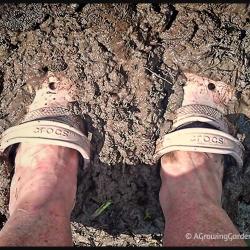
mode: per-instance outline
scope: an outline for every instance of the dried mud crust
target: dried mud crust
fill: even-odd
[[[233,106],[229,118],[236,125],[238,136],[248,151],[250,146],[249,99],[250,61],[249,6],[245,4],[90,4],[83,5],[70,4],[3,4],[0,9],[0,133],[17,122],[25,113],[25,107],[30,104],[34,95],[28,91],[28,81],[35,83],[48,71],[63,71],[78,84],[79,103],[75,105],[75,112],[82,115],[92,136],[91,141],[93,146],[92,167],[88,172],[79,171],[77,201],[72,216],[72,227],[75,246],[115,245],[120,246],[160,246],[164,222],[158,199],[160,184],[158,169],[152,159],[156,139],[171,127],[172,112],[181,104],[182,86],[184,82],[182,71],[187,70],[230,83],[238,90],[240,101],[236,111]],[[250,215],[250,172],[249,155],[247,154],[244,167],[240,169],[232,164],[227,165],[224,182],[223,206],[241,232],[250,233],[249,219]],[[0,207],[1,219],[3,224],[7,217],[8,191],[11,175],[4,166],[0,168]],[[112,204],[100,215],[94,219],[91,214],[107,200],[111,200]]]

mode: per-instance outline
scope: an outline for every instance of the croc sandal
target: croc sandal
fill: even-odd
[[[90,157],[90,143],[84,132],[84,129],[82,121],[79,116],[75,115],[73,111],[73,104],[75,101],[77,89],[73,82],[68,79],[61,73],[54,73],[48,72],[46,76],[42,79],[41,88],[37,89],[35,97],[32,103],[28,108],[28,111],[24,118],[19,123],[19,124],[6,130],[1,136],[0,145],[0,154],[7,163],[14,163],[15,153],[13,154],[19,143],[25,142],[26,143],[52,144],[71,148],[76,150],[81,154],[80,160],[84,160],[84,168],[88,168]]]
[[[232,126],[225,117],[228,113],[229,109],[228,107],[233,104],[236,99],[235,92],[232,87],[221,81],[215,81],[208,78],[202,77],[195,74],[186,72],[185,74],[187,81],[184,87],[184,95],[182,105],[175,113],[173,124],[171,131],[157,140],[154,159],[157,160],[167,153],[178,150],[185,151],[193,151],[228,155],[232,156],[238,165],[239,166],[243,165],[244,148],[241,142],[232,136]]]

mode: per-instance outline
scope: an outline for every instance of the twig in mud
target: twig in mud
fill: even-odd
[[[148,68],[147,67],[143,67],[146,69],[154,75],[159,78],[167,82],[172,85],[172,83],[164,78],[160,76]]]
[[[112,202],[113,201],[109,200],[107,201],[103,204],[92,214],[91,218],[94,219],[103,213],[112,203]]]

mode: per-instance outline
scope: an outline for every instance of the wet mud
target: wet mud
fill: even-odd
[[[232,108],[228,118],[236,126],[236,135],[243,143],[246,149],[246,156],[243,168],[239,168],[232,163],[226,165],[223,183],[223,205],[232,220],[242,233],[250,233],[250,165],[248,151],[250,147],[250,124],[249,120],[250,90],[250,17],[248,4],[140,4],[2,4],[0,10],[0,133],[20,120],[25,113],[34,96],[27,87],[31,78],[43,76],[48,71],[58,72],[62,71],[71,79],[77,83],[79,90],[79,100],[75,108],[76,113],[80,114],[86,122],[92,146],[91,168],[87,171],[79,170],[77,198],[72,217],[72,229],[75,246],[160,246],[164,225],[164,220],[158,198],[160,185],[159,166],[153,159],[156,139],[168,131],[172,123],[173,112],[182,102],[182,87],[185,82],[183,71],[190,71],[217,80],[222,80],[236,88],[239,104]],[[0,218],[3,224],[8,216],[8,196],[11,174],[3,164],[0,169]],[[94,211],[107,201],[112,201],[111,205],[98,216],[93,218]]]

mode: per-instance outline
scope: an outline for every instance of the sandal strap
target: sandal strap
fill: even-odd
[[[68,116],[68,115],[72,116],[72,112],[68,109],[60,107],[45,107],[43,108],[37,109],[29,112],[26,114],[22,122],[21,123],[33,120],[45,118],[55,116]]]
[[[191,105],[186,105],[180,108],[176,111],[173,123],[172,131],[181,126],[197,121],[207,123],[222,131],[227,133],[229,132],[229,128],[228,123],[226,119],[223,114],[218,110],[209,106],[197,104],[193,104]]]
[[[238,140],[232,136],[224,132],[215,129],[203,128],[187,128],[170,133],[165,135],[157,140],[156,145],[156,149],[154,157],[156,161],[165,154],[170,152],[179,150],[184,151],[204,152],[208,153],[223,154],[228,154],[232,156],[236,161],[239,166],[243,166],[243,156],[244,148],[242,144]]]
[[[72,110],[66,108],[58,107],[45,107],[28,112],[20,123],[20,124],[36,120],[49,120],[60,121],[73,126],[74,127],[80,130],[81,130],[81,124],[79,121],[79,117],[78,117],[72,113]]]
[[[29,142],[43,144],[47,144],[63,146],[71,148],[77,150],[81,154],[84,159],[84,167],[88,167],[89,162],[90,158],[90,143],[87,137],[81,132],[77,129],[69,125],[65,124],[61,122],[45,120],[37,120],[24,123],[10,128],[5,131],[2,135],[0,142],[0,154],[2,154],[8,158],[11,146],[15,144],[24,142],[28,143]]]

